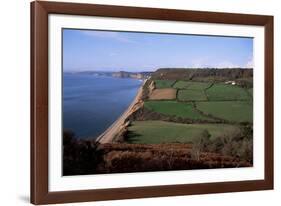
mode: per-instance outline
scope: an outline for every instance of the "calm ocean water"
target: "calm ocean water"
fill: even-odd
[[[110,126],[127,108],[133,100],[138,90],[142,83],[140,80],[133,79],[106,77],[97,76],[86,74],[64,74],[63,87],[63,129],[71,129],[75,133],[77,137],[85,138],[90,137],[96,138]]]

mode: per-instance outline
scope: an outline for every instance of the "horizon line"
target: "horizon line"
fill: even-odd
[[[63,71],[64,72],[109,72],[107,73],[114,72],[127,72],[131,73],[146,72],[156,72],[157,70],[164,69],[253,69],[253,67],[164,67],[154,70],[144,70],[132,71],[128,71],[128,69],[110,70],[105,70],[107,69],[101,70],[92,70],[88,69],[82,70],[74,70],[76,69]]]

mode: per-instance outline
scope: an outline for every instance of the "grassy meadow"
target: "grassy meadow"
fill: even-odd
[[[222,124],[183,124],[170,122],[160,121],[135,121],[129,128],[128,142],[132,143],[147,144],[173,143],[188,143],[192,142],[196,138],[200,138],[202,134],[206,129],[210,135],[211,139],[213,139],[230,134],[236,133],[240,132],[240,128],[236,125]]]
[[[244,89],[240,87],[232,85],[218,84],[214,84],[213,86],[206,90],[207,97],[212,101],[230,101],[245,100],[249,100],[250,98],[250,97],[247,91]]]
[[[252,123],[253,121],[253,106],[251,102],[245,101],[209,101],[207,102],[197,102],[196,105],[199,110],[205,113],[228,121],[235,122],[248,122]]]
[[[179,89],[184,89],[188,88],[188,87],[191,83],[187,81],[176,81],[176,82],[173,86],[174,88]]]
[[[178,91],[178,95],[177,97],[179,101],[206,101],[207,99],[207,98],[203,90],[198,90],[186,89],[184,90],[180,90]]]
[[[193,103],[186,103],[175,101],[147,101],[144,103],[144,107],[150,110],[166,115],[176,116],[179,117],[193,119],[201,119],[205,120],[212,119],[208,117],[201,114],[198,111],[197,112],[192,104]]]
[[[163,88],[168,88],[172,87],[172,85],[176,82],[173,80],[155,80],[156,88],[160,89]]]

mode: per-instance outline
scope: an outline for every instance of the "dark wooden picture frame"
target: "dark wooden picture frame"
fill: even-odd
[[[157,197],[182,195],[245,191],[273,189],[274,180],[273,179],[273,17],[269,16],[225,13],[205,12],[178,10],[147,8],[128,7],[70,3],[48,2],[35,1],[31,3],[31,203],[36,204],[63,203],[71,202],[92,201],[134,198]],[[264,180],[258,180],[226,182],[157,186],[107,189],[78,190],[72,191],[49,192],[48,187],[48,85],[48,14],[84,15],[89,16],[116,17],[121,18],[144,19],[197,22],[264,26],[265,30],[265,49],[264,53],[265,61],[265,75],[264,79],[265,83],[265,132],[264,136],[265,140],[264,154],[265,154],[264,162],[265,168],[264,172],[265,176]]]

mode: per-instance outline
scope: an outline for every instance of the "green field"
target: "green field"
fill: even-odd
[[[212,83],[206,82],[202,82],[186,81],[178,81],[172,86],[175,88],[180,89],[184,89],[199,90],[203,90],[209,87]]]
[[[188,85],[188,89],[195,90],[203,90],[211,86],[212,83],[202,82],[190,82],[189,87]]]
[[[198,102],[196,103],[197,107],[200,111],[202,111],[207,114],[211,114],[212,116],[221,118],[229,121],[238,122],[253,122],[253,105],[251,101],[211,101],[209,102]]]
[[[177,81],[173,86],[174,88],[181,89],[188,88],[188,87],[191,83],[187,81]]]
[[[136,121],[131,124],[133,125],[128,128],[129,130],[128,142],[133,143],[155,144],[160,143],[183,142],[191,142],[195,138],[201,137],[204,130],[207,130],[210,134],[212,139],[213,138],[224,136],[230,136],[237,133],[241,130],[238,126],[225,124],[184,124],[168,122],[160,121]]]
[[[250,97],[246,90],[242,88],[237,86],[221,84],[214,84],[213,86],[206,90],[206,93],[210,101],[215,101],[224,100],[222,101],[229,100],[227,101],[234,100],[250,100]]]
[[[207,120],[211,120],[211,119],[207,117],[202,115],[194,109],[193,105],[190,103],[186,103],[174,101],[147,101],[144,103],[144,107],[148,109],[162,114],[174,116],[191,119],[197,120],[200,119]]]
[[[160,88],[158,89],[163,88],[168,88],[172,87],[172,86],[175,82],[175,80],[154,80],[156,87],[156,88]]]
[[[248,89],[248,91],[251,95],[252,97],[253,95],[253,88],[249,88],[251,89]]]
[[[206,96],[203,90],[193,90],[188,89],[184,90],[179,90],[178,92],[177,99],[181,101],[202,101],[207,100]]]

